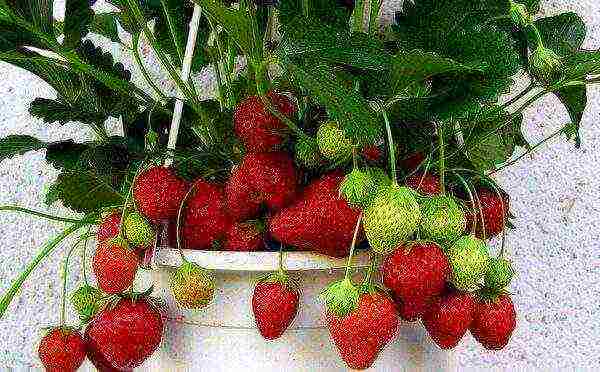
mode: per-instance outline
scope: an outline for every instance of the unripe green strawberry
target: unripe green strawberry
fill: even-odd
[[[152,244],[155,238],[155,233],[149,222],[138,212],[130,212],[125,219],[124,228],[125,236],[131,245],[137,247],[142,246],[146,247]]]
[[[548,84],[552,83],[556,79],[560,72],[561,62],[561,58],[553,50],[546,48],[542,45],[539,45],[533,52],[530,57],[530,71],[533,76],[542,82]]]
[[[365,211],[364,214],[363,225],[368,241],[375,252],[385,255],[390,253],[402,243],[409,239],[410,237],[417,229],[421,219],[421,212],[413,191],[406,187],[402,187],[396,184],[393,184],[379,190],[373,201]]]
[[[78,314],[81,321],[86,323],[93,318],[100,309],[102,303],[103,295],[101,291],[97,288],[89,285],[84,285],[74,292],[71,297],[71,303],[73,307]]]
[[[466,226],[466,221],[465,214],[463,210],[453,197],[444,195],[438,195],[424,200],[421,206],[422,217],[421,228],[421,232],[424,238],[430,239],[440,244],[448,244],[453,242],[461,236],[465,230]]]
[[[314,169],[320,166],[323,162],[317,141],[314,137],[302,136],[297,141],[295,147],[295,157],[296,163],[309,169]]]
[[[185,262],[171,275],[170,286],[176,301],[179,306],[185,309],[190,309],[194,310],[201,309],[207,306],[213,300],[215,285],[215,278],[212,272],[203,268],[196,264],[191,262]]]
[[[487,271],[490,257],[489,256],[488,248],[485,242],[473,236],[470,235],[459,238],[446,252],[452,271],[451,278],[451,282],[458,290],[467,291],[475,290],[481,282]]]
[[[331,121],[321,124],[317,132],[317,141],[318,147],[322,155],[328,160],[336,164],[342,164],[350,161],[352,156],[353,146],[351,141],[345,135],[344,131],[338,127],[338,125],[334,122]]]
[[[340,186],[340,193],[351,205],[365,207],[371,202],[372,196],[375,192],[377,187],[376,181],[369,172],[354,168],[343,180]]]
[[[507,287],[510,283],[515,273],[510,261],[502,258],[491,258],[489,262],[489,266],[485,276],[485,287],[494,290],[501,290]]]

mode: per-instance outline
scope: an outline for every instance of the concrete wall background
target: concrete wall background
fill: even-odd
[[[554,140],[546,147],[498,175],[498,181],[511,193],[517,228],[509,234],[509,250],[519,274],[512,288],[517,309],[519,325],[508,348],[502,352],[492,353],[484,351],[469,336],[457,351],[460,366],[467,370],[491,368],[502,370],[515,368],[553,370],[568,368],[600,369],[600,252],[598,246],[600,239],[600,151],[600,88],[589,89],[589,104],[582,132],[583,146],[579,151],[562,139]],[[61,288],[59,270],[64,251],[60,250],[32,275],[0,324],[0,370],[40,370],[35,350],[40,334],[40,328],[57,322]],[[26,110],[33,97],[54,97],[55,93],[43,82],[27,73],[0,62],[0,137],[10,134],[32,134],[48,140],[71,138],[85,139],[89,134],[76,124],[47,125],[31,117]],[[12,281],[48,239],[59,231],[61,225],[11,213],[1,213],[0,218],[0,293],[5,293]],[[0,162],[0,204],[16,204],[37,209],[44,209],[41,196],[47,184],[58,175],[56,170],[46,164],[42,152],[29,154]],[[526,111],[528,138],[535,143],[569,121],[565,111],[555,98],[548,97]],[[600,48],[600,3],[595,0],[577,1],[542,1],[543,13],[550,15],[568,10],[578,12],[588,24],[587,47]],[[81,279],[80,270],[74,270],[68,289],[76,288]],[[57,205],[49,211],[64,216],[69,211]],[[386,3],[386,15],[398,6],[398,0]],[[210,74],[197,77],[206,85],[210,85]],[[157,76],[164,88],[172,89],[172,85]],[[57,1],[57,15],[61,12],[64,1]],[[128,61],[137,82],[142,80]]]

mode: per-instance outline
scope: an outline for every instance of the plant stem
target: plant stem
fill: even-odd
[[[355,228],[353,238],[351,245],[349,254],[346,266],[345,275],[345,279],[350,279],[350,269],[352,264],[352,260],[354,253],[358,235],[359,230],[362,219],[362,211],[359,215]]]
[[[365,278],[363,282],[364,285],[368,285],[370,284],[372,275],[375,270],[375,269],[378,264],[378,255],[374,254],[371,254],[370,259],[370,263],[366,273]]]
[[[16,206],[6,205],[4,206],[0,206],[0,211],[15,211],[20,212],[54,221],[70,223],[80,223],[84,221],[70,218],[51,215],[41,212],[36,211],[22,207]]]
[[[64,326],[66,322],[66,306],[67,288],[68,270],[68,266],[70,258],[75,249],[84,239],[87,239],[87,234],[80,237],[72,246],[67,253],[63,264],[63,268],[62,277],[63,281],[62,286],[62,290],[60,318],[60,325]]]
[[[157,42],[152,32],[147,25],[142,12],[135,0],[126,0],[128,8],[130,9],[138,25],[142,30],[148,41],[156,53],[159,60],[185,97],[197,105],[199,102],[198,97],[194,96],[184,80],[183,80],[169,60],[167,56]]]
[[[181,226],[181,222],[183,211],[185,204],[190,197],[193,193],[195,188],[195,184],[194,183],[184,197],[179,207],[176,222],[176,248],[181,257],[183,262],[189,262],[185,256],[181,247],[181,236],[180,232]]]
[[[148,72],[143,63],[143,61],[139,52],[139,42],[141,33],[136,33],[133,37],[133,47],[132,51],[133,53],[134,59],[143,77],[147,83],[151,88],[158,96],[161,101],[166,102],[168,97],[163,93],[150,76]]]
[[[441,195],[446,195],[445,176],[445,146],[444,135],[443,124],[438,124],[438,133],[440,150],[439,152],[440,156],[439,167],[440,167],[439,172],[440,177]]]
[[[283,245],[281,242],[280,246],[278,258],[278,270],[280,273],[284,273],[283,258]]]
[[[451,170],[459,180],[462,184],[466,191],[469,197],[469,201],[470,201],[473,212],[474,213],[476,213],[476,206],[472,191],[470,186],[462,176],[455,170]],[[473,225],[471,227],[471,235],[475,235],[477,223],[477,217],[476,219],[474,215],[473,221]]]
[[[374,35],[377,29],[379,17],[379,15],[383,1],[381,0],[371,0],[370,7],[371,7],[370,11],[369,24],[369,33],[370,35]]]
[[[82,271],[84,282],[86,286],[88,285],[87,270],[86,263],[87,257],[87,245],[89,241],[91,227],[88,227],[88,229],[86,235],[86,239],[82,247]]]
[[[533,146],[527,151],[511,161],[502,165],[502,166],[496,169],[491,171],[488,175],[492,175],[508,167],[513,165],[518,162],[526,156],[545,144],[549,141],[561,134],[564,133],[564,128],[561,128],[539,142]]]
[[[386,128],[387,140],[389,148],[389,159],[392,179],[393,183],[397,186],[397,175],[396,164],[395,149],[394,142],[391,129],[391,125],[386,111],[383,109],[381,110],[385,123]]]
[[[532,81],[525,89],[505,103],[500,107],[498,111],[503,111],[507,109],[510,106],[518,101],[525,96],[534,89],[537,85]]]
[[[2,318],[6,310],[17,293],[27,278],[44,259],[49,256],[56,247],[67,237],[87,224],[88,223],[83,221],[71,225],[63,231],[56,237],[47,243],[42,250],[12,284],[10,288],[0,301],[0,319]]]

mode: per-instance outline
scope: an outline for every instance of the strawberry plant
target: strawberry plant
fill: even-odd
[[[56,90],[56,99],[33,98],[29,113],[52,126],[74,121],[94,134],[88,141],[63,140],[51,142],[25,135],[10,135],[0,139],[0,161],[32,151],[45,151],[46,162],[60,172],[43,197],[48,205],[61,202],[77,216],[63,217],[12,205],[0,207],[1,211],[26,213],[68,225],[65,230],[48,242],[0,300],[0,317],[4,314],[26,279],[68,237],[76,234],[85,258],[88,239],[95,236],[98,244],[92,260],[98,289],[86,282],[70,297],[86,331],[64,324],[64,299],[61,324],[50,331],[40,346],[40,357],[45,367],[74,370],[81,364],[83,345],[91,361],[101,369],[130,369],[139,366],[159,345],[164,326],[158,310],[146,294],[133,293],[132,284],[143,257],[151,255],[159,232],[169,231],[171,245],[180,251],[183,263],[170,280],[174,295],[182,308],[202,309],[215,297],[215,273],[185,259],[186,249],[246,251],[266,250],[273,241],[284,248],[349,259],[345,278],[325,290],[328,327],[345,362],[353,368],[368,368],[395,333],[398,319],[422,320],[435,342],[444,349],[456,346],[468,328],[487,349],[504,348],[516,326],[514,306],[506,291],[514,273],[504,249],[505,231],[512,225],[508,195],[491,177],[560,135],[580,148],[583,113],[587,106],[587,86],[600,83],[600,51],[582,48],[587,29],[580,16],[571,12],[549,17],[538,17],[540,0],[406,0],[391,24],[380,25],[381,0],[342,2],[335,0],[226,1],[210,0],[177,1],[110,0],[113,12],[97,13],[93,1],[67,1],[64,20],[54,20],[54,0],[0,0],[0,60],[35,74]],[[253,309],[261,333],[268,339],[279,337],[291,323],[300,305],[298,289],[281,270],[256,286]],[[539,143],[529,143],[523,127],[523,111],[547,95],[555,95],[566,108],[572,121]],[[180,94],[174,98],[152,80],[140,52],[141,42],[147,43]],[[145,87],[133,84],[131,71],[89,38],[89,34],[100,35],[129,51]],[[373,258],[362,287],[355,286],[349,274],[351,258],[358,245],[368,248]],[[209,70],[216,79],[216,91],[201,91],[189,74]],[[372,283],[371,276],[383,260],[383,283],[392,294]],[[487,240],[501,236],[503,247],[497,258],[491,253]],[[531,82],[507,100],[502,97],[521,78]],[[108,130],[108,120],[118,120],[119,134]],[[269,307],[278,301],[281,314]]]

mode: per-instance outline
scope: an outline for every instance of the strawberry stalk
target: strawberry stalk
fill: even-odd
[[[72,223],[79,223],[83,221],[81,220],[73,219],[65,217],[52,215],[37,211],[22,207],[9,205],[0,206],[0,211],[13,211],[20,212],[54,221]]]
[[[69,261],[74,250],[85,240],[89,237],[88,234],[85,234],[80,237],[72,246],[67,253],[63,264],[63,268],[62,277],[63,281],[62,286],[61,308],[60,317],[60,323],[61,327],[65,326],[66,322],[66,311],[67,283],[69,268]]]
[[[381,112],[385,122],[388,146],[389,146],[389,158],[391,173],[391,177],[394,184],[397,185],[396,161],[395,153],[395,149],[394,142],[391,130],[391,125],[386,111],[383,108]]]
[[[474,212],[475,212],[476,208],[476,205],[475,200],[473,196],[473,193],[470,186],[462,176],[455,170],[451,170],[451,171],[459,180],[462,184],[466,191],[468,195],[471,206]],[[476,232],[477,220],[476,218],[473,218],[473,223],[471,227],[471,235],[475,235]]]
[[[439,152],[440,156],[439,163],[440,182],[441,190],[441,195],[446,195],[445,176],[445,144],[444,137],[443,124],[440,124],[438,127],[439,146],[440,146]]]
[[[362,212],[361,212],[358,217],[354,232],[350,250],[348,258],[346,265],[345,274],[345,280],[350,280],[350,270],[352,266],[352,261],[354,253],[358,235],[359,230],[362,219]]]
[[[89,223],[86,219],[78,223],[73,224],[64,230],[56,237],[47,243],[42,250],[12,284],[9,290],[0,301],[0,317],[1,319],[13,299],[28,277],[44,259],[48,257],[53,251],[63,240]]]
[[[271,100],[267,97],[265,93],[259,93],[259,96],[262,102],[265,106],[269,112],[282,122],[299,137],[302,138],[308,137],[292,120],[282,113],[272,104]]]
[[[178,210],[176,222],[176,232],[175,230],[176,238],[176,248],[183,262],[187,263],[188,261],[184,254],[182,249],[181,238],[181,231],[180,233],[181,226],[181,222],[183,211],[185,204],[192,194],[195,188],[195,184],[192,185],[184,197],[182,201]]]

